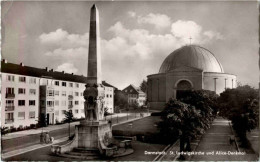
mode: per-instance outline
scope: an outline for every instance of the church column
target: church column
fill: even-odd
[[[158,96],[157,100],[159,103],[159,79],[157,79],[158,87],[158,92],[157,96]]]
[[[219,78],[214,78],[214,90],[216,93],[217,89],[217,81],[215,81]]]
[[[226,89],[226,84],[227,78],[225,78],[225,91]]]

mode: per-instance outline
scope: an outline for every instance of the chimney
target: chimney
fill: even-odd
[[[61,72],[64,74],[64,71]]]
[[[53,72],[53,69],[51,69],[50,72]]]
[[[20,65],[21,66],[23,67],[24,65],[25,64],[21,62]]]
[[[73,75],[75,73],[70,74]]]
[[[7,63],[7,59],[3,59],[3,62],[6,63]]]
[[[45,70],[48,71],[48,67],[46,67]]]

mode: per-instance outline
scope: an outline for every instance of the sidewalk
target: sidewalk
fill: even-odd
[[[66,129],[68,128],[68,124],[66,122],[65,124],[57,125],[50,125],[47,127],[40,128],[27,130],[15,132],[6,134],[7,135],[2,136],[2,140],[6,140],[16,138],[25,136],[29,135],[40,134],[42,131],[43,129],[43,132],[50,132],[56,130],[62,129]],[[118,115],[118,117],[120,117],[127,116],[127,114],[125,113],[121,113],[119,114],[109,115],[105,118],[110,119],[112,115],[112,119],[113,118],[117,117],[117,116]],[[71,127],[75,127],[74,126],[79,124],[79,121],[75,122],[73,122],[71,123]]]
[[[9,151],[1,154],[2,156],[2,160],[7,158],[22,154],[28,152],[38,149],[50,146],[53,144],[56,144],[67,141],[68,139],[68,137],[62,137],[64,138],[55,139],[53,143],[51,144],[43,144],[37,143],[33,145]],[[22,131],[17,134],[15,134],[19,132],[12,133],[8,138],[5,139],[10,139],[20,137],[31,135],[31,134],[28,133],[34,133],[36,134],[41,133],[41,130],[28,130],[26,131]],[[113,124],[113,126],[120,124],[122,124],[136,120],[141,119],[140,115],[139,117],[130,119],[128,120],[123,120],[122,122]],[[54,125],[48,129],[50,132],[51,130],[64,129],[60,127],[55,127],[58,126],[62,126],[60,125]],[[128,115],[126,113],[122,113],[119,115],[118,113],[118,117],[124,117]],[[144,118],[150,116],[150,115],[151,114],[147,113],[142,117]],[[117,114],[113,115],[112,116],[113,119],[117,118]],[[73,125],[79,124],[79,122],[74,122]],[[110,116],[106,118],[111,120],[111,116]],[[63,127],[67,128],[67,124],[63,124],[66,125]],[[128,116],[131,116],[129,113]],[[48,128],[47,126],[46,128]],[[47,131],[47,129],[45,130]]]
[[[202,137],[200,142],[198,146],[195,151],[198,152],[200,151],[206,153],[203,155],[195,155],[191,156],[191,161],[254,161],[258,160],[256,155],[251,153],[249,154],[244,153],[244,155],[238,155],[232,154],[234,155],[228,155],[229,153],[238,152],[238,151],[234,142],[231,146],[229,141],[229,137],[233,134],[229,125],[229,121],[225,119],[221,118],[216,118],[213,122],[211,126]],[[213,152],[213,154],[209,155],[205,154],[208,152]]]

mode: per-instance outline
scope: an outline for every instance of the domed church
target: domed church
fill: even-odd
[[[221,64],[214,55],[213,53],[206,49],[197,45],[186,45],[174,51],[166,57],[161,66],[158,74],[147,75],[148,79],[147,99],[151,109],[155,109],[162,110],[165,104],[171,97],[178,98],[178,92],[189,90],[201,90],[201,89],[213,91],[219,94],[227,88],[236,88],[236,76],[232,74],[224,73],[224,70]]]

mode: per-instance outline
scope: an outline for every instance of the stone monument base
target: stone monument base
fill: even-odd
[[[95,121],[88,121],[84,120],[80,122],[80,125],[76,125],[74,138],[65,145],[51,145],[51,149],[54,154],[65,157],[83,159],[88,160],[92,159],[96,159],[104,157],[114,157],[127,155],[133,153],[133,150],[131,145],[131,141],[126,142],[126,141],[119,142],[116,146],[112,136],[112,125],[105,120]]]

